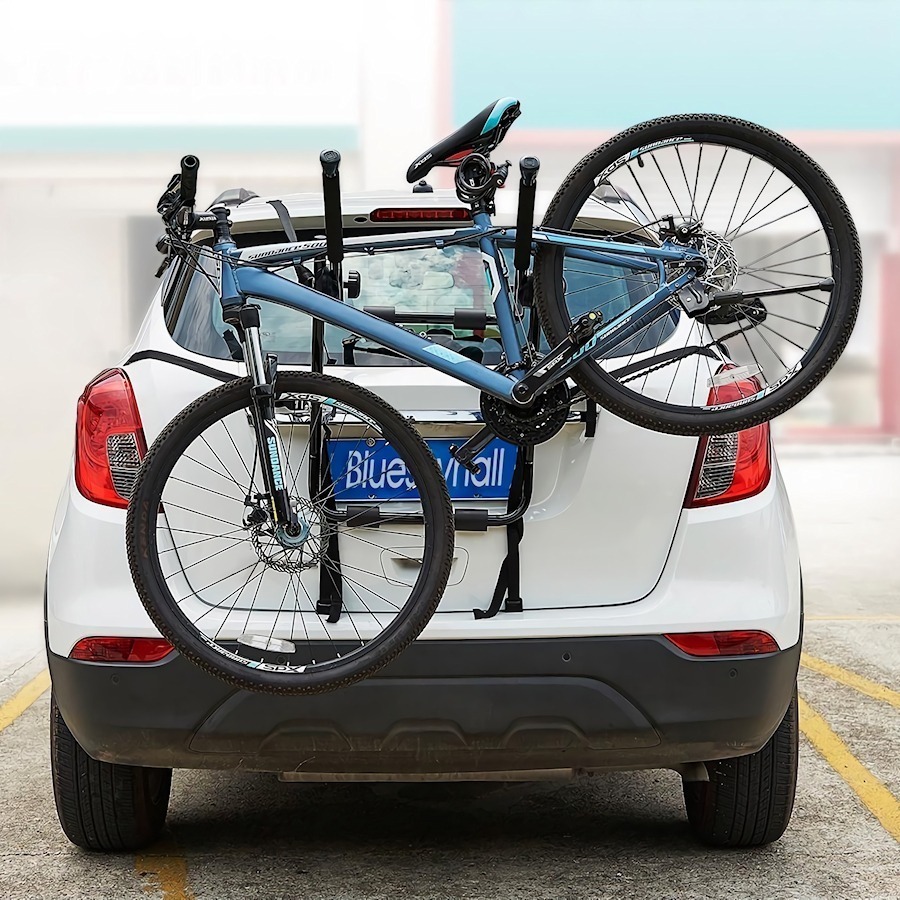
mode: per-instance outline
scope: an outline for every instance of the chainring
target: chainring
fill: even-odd
[[[500,438],[518,446],[532,446],[545,442],[557,435],[567,421],[570,407],[570,393],[566,383],[560,383],[543,392],[527,407],[517,407],[482,392],[480,402],[483,419]]]

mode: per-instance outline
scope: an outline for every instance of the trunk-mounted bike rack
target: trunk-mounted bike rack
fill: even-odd
[[[493,617],[503,605],[507,612],[523,611],[519,587],[519,546],[524,530],[524,516],[530,506],[533,486],[534,446],[519,446],[506,513],[494,513],[478,508],[455,508],[454,517],[456,530],[481,532],[493,527],[507,527],[507,550],[488,609],[473,609],[476,618]],[[316,289],[343,301],[343,288],[348,286],[351,296],[359,296],[359,278],[354,272],[347,286],[342,282],[343,238],[340,179],[340,154],[333,149],[321,152],[326,250],[326,258],[315,262],[313,278]],[[514,295],[520,308],[532,307],[531,284],[532,227],[539,160],[527,156],[520,161],[519,199],[514,257],[515,274]],[[497,320],[484,310],[456,309],[453,313],[399,312],[393,307],[365,306],[364,311],[395,324],[435,324],[479,331]],[[318,406],[314,404],[310,416],[310,447],[309,488],[311,497],[331,494],[331,477],[327,445],[330,430],[322,421]],[[331,565],[321,567],[317,611],[334,623],[340,618],[342,604],[340,558],[337,531],[332,529],[326,553]],[[325,514],[331,521],[351,527],[377,527],[385,521],[395,524],[421,524],[422,516],[412,513],[383,513],[378,505],[348,504],[345,512],[338,512],[332,496],[326,503]],[[323,321],[313,318],[311,340],[311,372],[322,374],[326,361],[325,328]],[[297,235],[283,202],[271,201],[289,241],[297,242]],[[587,410],[578,417],[584,422],[587,438],[595,435],[597,411],[594,402],[587,400]],[[495,437],[487,425],[467,442],[477,453]],[[532,347],[540,341],[540,326],[536,315],[531,315],[527,338]],[[344,362],[352,361],[357,338],[351,337],[344,341]],[[304,269],[297,277],[309,281],[309,270]]]

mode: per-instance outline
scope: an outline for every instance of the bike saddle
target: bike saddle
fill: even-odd
[[[430,148],[415,160],[409,168],[406,176],[409,183],[413,183],[423,178],[435,165],[452,165],[471,152],[488,153],[500,144],[513,122],[520,114],[520,102],[513,98],[503,98],[489,105],[459,129]]]

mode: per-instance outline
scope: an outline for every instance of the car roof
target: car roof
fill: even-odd
[[[442,223],[431,220],[419,222],[374,221],[369,217],[374,210],[382,208],[464,209],[454,191],[445,190],[417,193],[397,191],[348,192],[341,196],[344,229],[362,228],[373,229],[384,228],[386,232],[442,227]],[[230,207],[234,233],[281,232],[281,226],[276,212],[269,201],[279,199],[285,206],[297,231],[324,227],[324,207],[321,193],[311,192],[268,197],[256,197],[234,204],[224,201]],[[595,222],[597,229],[612,232],[635,231],[635,222],[625,214],[619,215],[613,207],[620,199],[604,197],[603,202],[588,200],[589,215],[582,214],[579,218]],[[503,226],[515,226],[518,194],[515,190],[498,192],[496,199],[497,213],[492,217],[495,224]],[[540,220],[554,195],[549,191],[538,191],[535,204],[535,217]],[[445,227],[462,227],[461,221],[448,221]],[[651,232],[642,230],[641,235],[657,242]],[[208,233],[198,232],[194,239],[203,239]]]

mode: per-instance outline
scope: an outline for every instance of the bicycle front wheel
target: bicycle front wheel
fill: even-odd
[[[553,343],[561,341],[579,315],[599,309],[607,323],[617,318],[625,324],[617,345],[605,341],[574,370],[573,377],[587,394],[620,417],[653,430],[692,435],[731,432],[762,423],[794,406],[822,380],[844,349],[857,316],[861,290],[861,260],[858,236],[845,202],[821,167],[783,137],[754,124],[725,116],[687,115],[655,119],[627,130],[586,156],[572,171],[550,203],[543,227],[653,246],[665,240],[693,248],[704,255],[707,269],[677,296],[627,322],[621,317],[660,286],[659,272],[593,260],[577,251],[541,246],[535,261],[535,301],[544,329]],[[713,301],[701,315],[688,316],[681,301]],[[667,263],[665,278],[669,283],[685,270]]]
[[[128,510],[126,536],[131,572],[141,601],[160,632],[184,655],[210,673],[242,688],[280,694],[314,694],[350,684],[376,672],[415,639],[434,613],[447,582],[453,555],[454,523],[447,488],[432,454],[412,426],[395,410],[369,391],[338,379],[306,373],[279,372],[276,379],[276,419],[284,447],[281,473],[300,524],[299,534],[291,535],[274,523],[262,477],[251,415],[250,379],[243,378],[212,390],[180,413],[157,438],[140,468]]]

